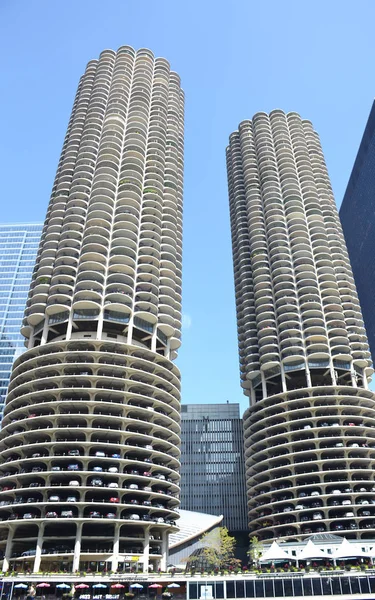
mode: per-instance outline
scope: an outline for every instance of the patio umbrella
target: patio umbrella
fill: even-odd
[[[135,584],[132,584],[129,586],[130,588],[143,589],[143,585],[137,583],[133,583]]]
[[[155,588],[154,589],[158,588],[162,588],[163,586],[159,584],[153,583],[155,584],[153,584],[147,587],[151,588]]]
[[[94,585],[91,587],[96,588],[106,588],[107,586],[107,585],[100,583]]]
[[[38,586],[35,587],[40,588],[49,588],[50,586],[50,584],[45,582],[41,583],[36,585]]]
[[[120,583],[115,583],[117,584],[112,584],[111,587],[112,588],[120,589],[126,587]]]
[[[180,585],[176,583],[172,583],[168,585],[167,584],[167,588],[179,588],[180,586]]]
[[[63,583],[56,585],[56,588],[65,589],[70,589],[70,585],[64,584],[66,583]]]
[[[13,587],[16,589],[27,589],[28,587],[28,585],[21,583],[18,584]]]
[[[75,587],[77,588],[75,589],[85,589],[89,588],[89,585],[82,583],[81,584],[77,584]]]

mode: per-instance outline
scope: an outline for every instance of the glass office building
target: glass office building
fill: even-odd
[[[27,298],[43,225],[39,223],[32,223],[24,224],[0,224],[0,356],[0,420],[1,422],[4,404],[10,377],[12,365],[15,358],[25,350],[24,343],[24,338],[20,333],[25,306]]]
[[[375,362],[375,321],[373,317],[375,302],[375,196],[374,192],[375,184],[375,103],[374,101],[368,120],[358,152],[339,213],[351,263],[362,311],[373,363]]]
[[[181,508],[188,510],[207,513],[214,515],[224,515],[223,524],[232,532],[247,530],[247,516],[243,440],[243,426],[238,404],[227,403],[225,404],[201,404],[181,406]]]

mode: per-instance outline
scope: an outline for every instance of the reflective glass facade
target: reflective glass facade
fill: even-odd
[[[375,362],[375,321],[374,317],[375,295],[375,163],[375,103],[374,101],[368,120],[348,184],[340,210],[340,217],[352,267],[362,311],[373,363]]]
[[[24,343],[24,337],[20,334],[20,330],[27,298],[43,225],[39,223],[32,224],[0,224],[0,421],[2,418],[2,414],[13,362],[15,358],[25,350]]]
[[[239,404],[211,404],[181,405],[181,508],[189,510],[224,516],[223,523],[231,532],[247,530],[247,516],[243,442],[243,426],[239,411]]]

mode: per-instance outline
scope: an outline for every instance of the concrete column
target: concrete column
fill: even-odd
[[[335,370],[332,361],[330,361],[329,365],[330,373],[333,385],[337,385],[336,371]]]
[[[34,335],[33,332],[30,336],[30,337],[28,341],[27,349],[29,349],[33,348],[34,344]]]
[[[284,369],[284,365],[282,363],[281,368],[281,376],[282,388],[283,392],[287,392],[287,386],[285,373]]]
[[[363,386],[365,390],[366,390],[370,389],[368,387],[367,375],[366,377],[365,369],[363,369],[363,378],[362,376],[363,382]]]
[[[116,572],[118,570],[119,554],[120,530],[121,525],[116,523],[115,527],[113,545],[112,571]]]
[[[130,344],[132,343],[133,327],[133,317],[131,317],[128,325],[127,340],[126,344]]]
[[[165,530],[162,533],[162,543],[161,548],[162,552],[162,556],[160,565],[161,571],[166,571],[167,567],[168,551],[168,534]]]
[[[147,528],[145,532],[145,540],[143,546],[144,550],[143,551],[143,573],[148,573],[149,561],[149,528]]]
[[[306,363],[306,367],[305,369],[306,375],[307,387],[311,387],[312,386],[311,381],[311,376],[308,365]]]
[[[151,351],[156,352],[157,339],[156,336],[156,327],[155,325],[151,340]]]
[[[3,562],[2,571],[5,572],[9,570],[9,560],[11,556],[12,552],[12,546],[15,530],[12,526],[9,529],[6,546],[4,556]]]
[[[78,522],[76,532],[76,536],[74,548],[73,565],[73,569],[72,567],[73,572],[77,572],[79,570],[80,562],[81,543],[82,537],[82,530],[83,524]]]
[[[357,384],[356,373],[352,365],[351,371],[350,371],[352,386],[355,388],[359,387],[358,386]]]
[[[266,398],[267,398],[267,387],[265,378],[264,373],[265,372],[261,371],[261,377],[262,389],[262,393],[263,399]]]
[[[71,339],[72,329],[73,314],[73,310],[71,309],[67,326],[66,335],[66,340],[70,340]]]
[[[39,527],[37,542],[35,559],[34,560],[33,572],[35,573],[39,572],[40,568],[42,551],[44,532],[44,524],[42,523]]]
[[[49,318],[50,317],[46,316],[42,334],[41,339],[41,345],[43,345],[47,342],[49,327],[48,322]]]
[[[97,333],[96,339],[100,340],[101,339],[102,339],[103,326],[104,314],[104,309],[102,308],[101,310],[98,318]]]

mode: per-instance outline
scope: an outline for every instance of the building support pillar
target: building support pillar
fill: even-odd
[[[149,571],[149,551],[150,547],[149,542],[150,538],[149,533],[149,529],[148,527],[145,531],[145,540],[143,546],[143,573],[147,574]]]
[[[2,570],[3,572],[7,572],[9,569],[9,561],[12,554],[12,550],[13,540],[15,532],[15,528],[11,527],[9,529],[6,546],[4,556]]]
[[[306,376],[306,380],[307,386],[308,388],[312,387],[311,376],[311,374],[307,363],[306,366],[305,370]]]
[[[76,537],[74,547],[73,565],[72,570],[73,572],[77,572],[79,570],[80,564],[81,543],[82,537],[82,530],[83,524],[78,522],[76,532]]]
[[[44,532],[44,524],[42,523],[39,527],[38,536],[37,540],[36,551],[33,568],[33,573],[36,573],[40,571],[40,570],[42,551]]]
[[[161,563],[160,565],[161,571],[166,571],[167,569],[168,548],[168,535],[167,531],[163,530],[162,535],[162,543],[161,547],[162,553]]]
[[[262,392],[263,399],[267,398],[267,386],[265,376],[263,371],[261,371],[260,374],[261,374]]]
[[[114,535],[113,546],[112,569],[112,571],[117,572],[118,568],[119,559],[120,539],[120,529],[121,525],[119,523],[115,525]]]
[[[103,329],[104,313],[104,309],[101,309],[98,319],[97,328],[97,333],[96,338],[97,340],[101,340],[102,338]]]
[[[287,386],[285,373],[284,369],[284,365],[282,363],[281,365],[281,374],[282,390],[283,392],[287,392]]]
[[[366,373],[366,371],[365,367],[362,372],[363,372],[362,378],[363,384],[364,389],[366,390],[370,389],[368,387],[368,383]]]

